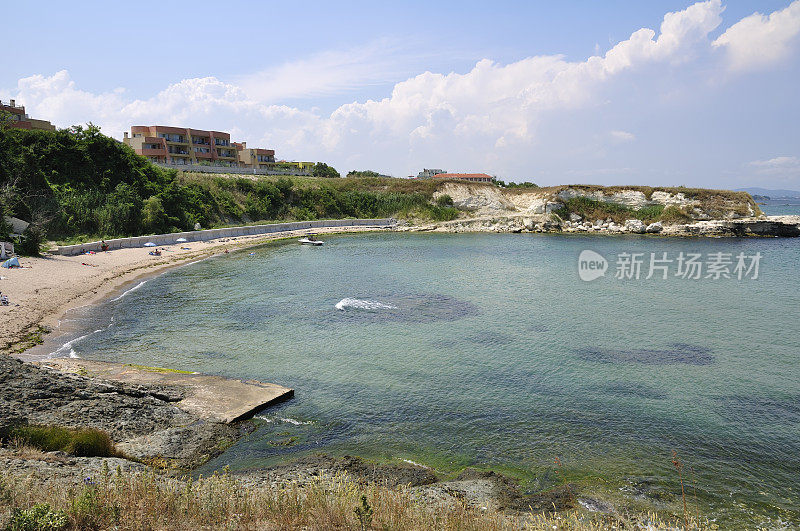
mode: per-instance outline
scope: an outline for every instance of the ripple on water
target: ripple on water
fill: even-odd
[[[713,397],[718,407],[714,410],[724,418],[732,421],[755,420],[761,423],[770,422],[793,424],[800,423],[800,395],[792,395],[781,397],[772,397],[748,395],[729,395],[725,396]]]
[[[613,396],[622,397],[638,398],[660,400],[666,399],[668,395],[662,391],[646,385],[637,383],[619,382],[607,385],[602,388],[605,393]]]
[[[653,365],[672,365],[676,364],[701,365],[709,365],[716,361],[711,349],[698,345],[675,343],[660,349],[623,349],[596,347],[585,347],[577,350],[578,355],[583,360],[602,363],[635,363]]]

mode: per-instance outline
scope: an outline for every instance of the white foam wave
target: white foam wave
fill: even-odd
[[[402,459],[402,461],[421,468],[430,469],[428,466],[421,464],[409,459]]]
[[[254,418],[270,423],[273,422],[283,422],[295,425],[297,426],[302,425],[309,425],[313,423],[310,421],[302,421],[295,419],[291,418],[277,417],[271,417],[260,415],[256,415]]]
[[[367,310],[397,309],[397,307],[376,301],[351,298],[344,298],[335,305],[335,308],[339,310],[344,310],[348,308]]]
[[[113,302],[121,299],[130,293],[137,290],[143,286],[149,280],[144,280],[132,288],[124,292],[117,297],[110,300]]]
[[[63,353],[67,353],[68,357],[73,358],[79,358],[79,357],[73,347],[77,343],[89,336],[97,333],[103,330],[99,329],[92,332],[83,335],[66,342],[60,347],[56,350],[50,353],[50,357],[58,357]]]

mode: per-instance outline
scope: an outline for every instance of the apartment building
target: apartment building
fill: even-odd
[[[239,167],[262,169],[271,169],[275,164],[275,151],[270,149],[254,148],[247,148],[245,141],[240,143],[232,143],[237,153],[237,163]]]
[[[436,175],[446,173],[446,170],[438,169],[430,169],[424,168],[423,171],[419,172],[416,178],[419,179],[427,179],[431,178]]]
[[[12,99],[7,103],[0,101],[0,115],[5,114],[10,118],[7,124],[9,127],[21,129],[55,131],[55,127],[49,121],[30,118],[25,111],[25,106],[17,105],[15,100]]]
[[[185,165],[197,165],[210,164],[218,166],[238,166],[237,150],[231,142],[229,133],[163,126],[132,126],[129,134],[125,131],[123,142],[133,148],[136,153],[158,163],[180,166]]]

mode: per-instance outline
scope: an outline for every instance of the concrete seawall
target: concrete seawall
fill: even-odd
[[[184,238],[189,242],[204,241],[222,238],[258,235],[318,228],[374,227],[378,228],[392,226],[397,221],[388,217],[387,219],[356,219],[307,221],[223,228],[145,236],[111,239],[105,241],[110,249],[141,247],[149,241],[159,246],[175,244],[178,238]],[[87,251],[101,251],[101,242],[97,241],[80,244],[59,247],[57,253],[61,255],[75,255]]]

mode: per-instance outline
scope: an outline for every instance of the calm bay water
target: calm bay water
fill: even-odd
[[[377,234],[327,237],[325,247],[310,248],[291,243],[275,244],[175,269],[95,309],[83,326],[94,333],[70,346],[81,357],[184,369],[273,382],[295,388],[295,398],[262,414],[258,430],[204,467],[204,474],[229,464],[233,470],[265,466],[309,452],[347,453],[388,460],[409,459],[447,472],[474,465],[518,474],[532,490],[560,483],[552,462],[558,456],[571,479],[629,494],[681,492],[671,461],[673,449],[693,471],[704,510],[726,523],[800,522],[800,338],[798,327],[800,241],[785,239],[683,239],[502,234]],[[666,253],[673,259],[680,253],[762,253],[758,279],[709,279],[657,278],[634,280],[614,279],[614,258],[621,252]],[[592,248],[611,262],[606,276],[588,283],[578,279],[578,254]]]

